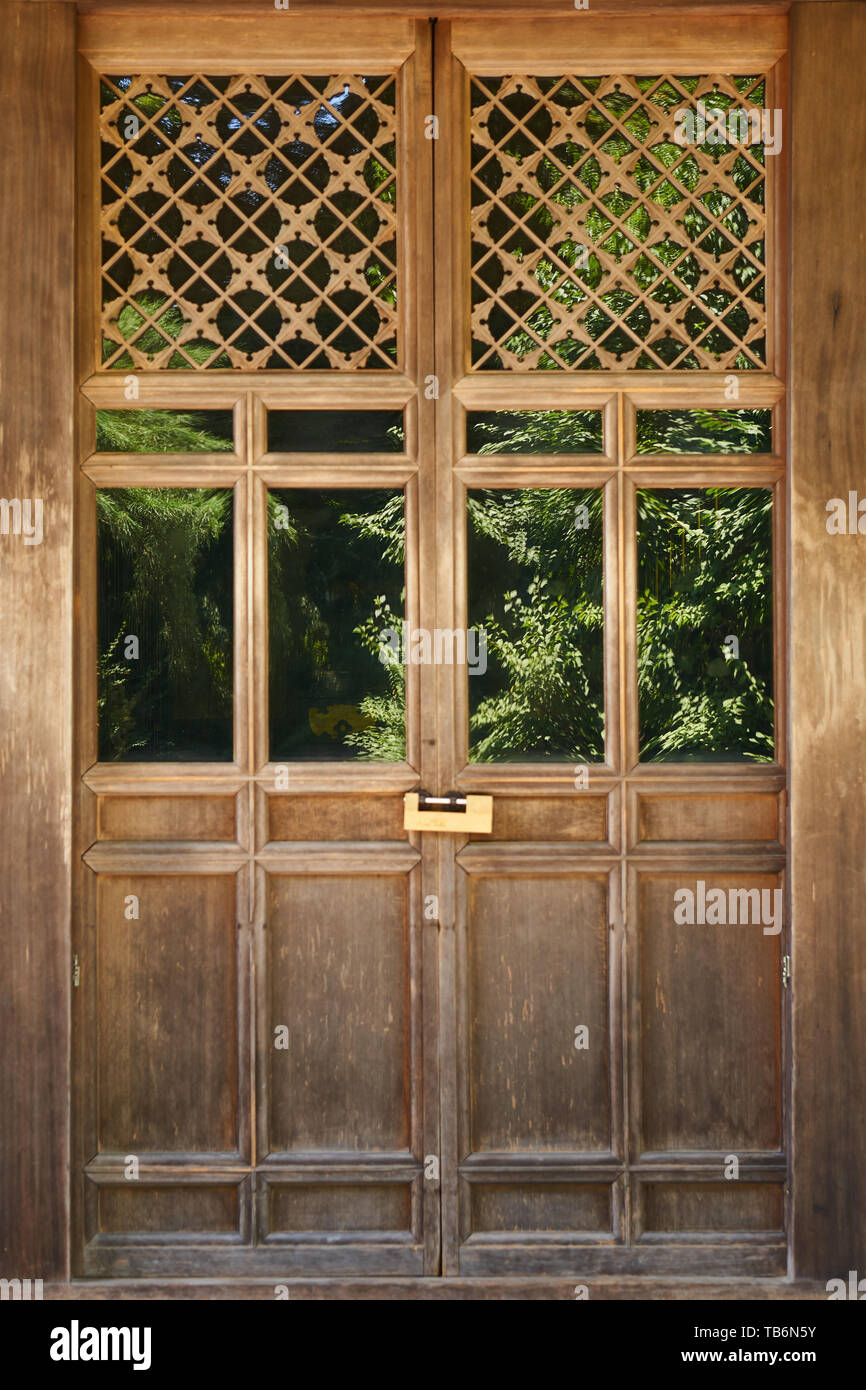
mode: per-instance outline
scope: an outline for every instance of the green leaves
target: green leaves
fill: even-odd
[[[638,687],[642,760],[676,759],[709,760],[773,760],[772,643],[771,493],[768,489],[642,490],[638,495]],[[735,638],[736,656],[724,644]]]
[[[207,429],[207,413],[189,413],[172,410],[143,409],[125,410],[97,410],[96,415],[96,450],[101,452],[145,453],[232,452],[232,441]]]
[[[639,490],[637,599],[638,687],[642,760],[773,760],[772,494],[769,488],[682,488]],[[603,568],[603,506],[601,489],[531,488],[473,490],[468,496],[469,625],[486,633],[488,669],[469,678],[471,758],[476,761],[598,761],[604,757]],[[136,756],[166,680],[173,691],[193,691],[215,713],[231,709],[230,584],[231,494],[211,489],[102,489],[97,495],[102,562],[114,595],[100,642],[99,701],[102,757]],[[293,506],[269,494],[268,542],[272,564],[270,638],[301,652],[312,669],[328,674],[336,657],[361,673],[356,707],[370,722],[346,735],[345,743],[366,759],[400,761],[405,755],[405,667],[370,665],[386,628],[401,629],[400,577],[390,598],[368,581],[379,565],[401,567],[405,561],[404,495],[399,491],[374,498],[366,511],[353,496],[351,512],[331,498],[334,526],[322,559],[344,557],[315,601],[304,588],[312,536]],[[742,411],[640,412],[638,430],[643,452],[740,452],[746,443],[770,447],[763,413]],[[554,410],[480,421],[481,453],[557,453],[592,446],[596,435],[590,415]],[[139,440],[167,429],[202,436],[197,418],[181,416],[167,425],[158,412],[140,411],[102,428],[138,431]],[[148,634],[147,662],[123,660],[123,633]],[[350,599],[332,600],[331,591],[354,595],[339,643],[336,617]]]
[[[98,706],[100,758],[110,760],[140,756],[158,758],[172,755],[177,741],[191,737],[192,720],[200,737],[205,735],[210,720],[215,748],[221,739],[231,743],[232,645],[231,492],[223,489],[120,488],[97,491],[99,554],[99,637]],[[130,634],[140,639],[140,657],[126,660],[122,640]]]

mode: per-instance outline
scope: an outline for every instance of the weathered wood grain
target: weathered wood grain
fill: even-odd
[[[574,1301],[574,1281],[582,1276],[578,1261],[572,1278],[488,1278],[480,1279],[394,1278],[329,1280],[284,1278],[292,1301]],[[825,1284],[774,1278],[656,1278],[641,1276],[596,1276],[589,1283],[591,1301],[737,1301],[826,1300]],[[273,1280],[189,1280],[181,1281],[123,1281],[112,1283],[45,1284],[44,1299],[55,1301],[245,1300],[274,1301]]]
[[[0,1054],[3,1066],[0,1102],[0,1233],[2,1273],[13,1277],[63,1277],[67,1268],[67,1154],[68,1016],[70,987],[71,659],[72,585],[74,194],[74,11],[63,4],[33,5],[6,0],[0,9],[3,32],[0,119],[6,153],[0,209],[0,411],[0,491],[5,499],[42,499],[43,543],[25,546],[23,535],[0,534],[0,714],[4,734],[0,755],[3,809],[0,837],[0,912],[4,1001],[0,1017]]]
[[[864,700],[864,657],[866,653],[866,537],[828,534],[826,502],[864,489],[866,268],[863,186],[850,174],[866,157],[860,76],[866,61],[866,9],[858,3],[797,5],[793,18],[792,49],[793,130],[792,288],[791,573],[792,608],[790,689],[794,1083],[793,1123],[794,1268],[798,1275],[827,1279],[864,1266],[866,1247],[866,935],[863,929],[863,846],[866,835],[866,704]]]

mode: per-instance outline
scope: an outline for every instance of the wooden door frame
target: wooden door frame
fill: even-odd
[[[827,536],[826,502],[856,487],[866,401],[857,388],[865,358],[858,336],[866,308],[857,187],[859,74],[866,62],[866,14],[852,0],[795,0],[791,7],[792,125],[786,145],[792,162],[791,246],[790,599],[789,741],[793,962],[793,1243],[788,1281],[724,1281],[710,1296],[791,1296],[862,1265],[866,1246],[866,1116],[859,1062],[866,1045],[866,1015],[855,992],[866,978],[866,937],[851,926],[858,921],[857,853],[865,820],[866,748],[856,739],[860,730],[862,633],[866,617],[866,565],[853,540]],[[6,493],[45,499],[43,545],[24,549],[20,537],[3,536],[7,559],[0,572],[0,631],[15,685],[6,687],[9,715],[2,883],[7,985],[13,1002],[3,1018],[4,1113],[0,1229],[11,1233],[4,1251],[3,1276],[43,1278],[61,1297],[86,1294],[70,1287],[68,1097],[71,988],[72,720],[75,684],[72,646],[75,387],[73,373],[75,258],[74,166],[75,0],[2,0],[9,44],[2,96],[4,123],[19,152],[0,213],[6,255],[0,271],[7,389],[3,396]],[[316,0],[309,8],[373,15],[479,13],[479,5],[338,4]],[[596,0],[595,11],[621,15],[680,8],[675,0],[639,6],[624,0]],[[651,1296],[669,1282],[620,1280],[599,1296]],[[560,6],[501,2],[491,13],[561,13]],[[815,194],[831,165],[853,171],[822,201]],[[787,7],[751,0],[729,8],[736,13]],[[849,247],[846,257],[817,256],[814,246]],[[476,1284],[461,1279],[447,1297],[469,1296]],[[383,1281],[379,1296],[400,1296],[401,1282]],[[239,1284],[230,1296],[273,1296]],[[110,0],[107,10],[135,8],[124,0]],[[35,206],[32,169],[41,171]],[[825,114],[832,89],[834,119]]]

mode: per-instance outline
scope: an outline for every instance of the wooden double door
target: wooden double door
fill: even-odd
[[[787,1256],[784,656],[784,261],[781,166],[755,144],[679,146],[674,114],[712,92],[726,107],[783,108],[784,20],[678,25],[605,19],[421,22],[395,16],[329,25],[291,14],[145,22],[127,14],[81,16],[78,820],[73,1197],[76,1272],[88,1276],[372,1276],[665,1273],[784,1274]],[[404,829],[405,795],[493,797],[490,832]]]

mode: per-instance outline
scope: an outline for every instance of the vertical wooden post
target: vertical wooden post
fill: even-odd
[[[866,219],[861,174],[863,162],[862,73],[866,64],[866,8],[858,3],[801,3],[792,10],[793,130],[787,133],[793,164],[791,339],[792,436],[791,659],[791,858],[793,930],[793,1110],[794,1274],[807,1278],[846,1277],[851,1268],[866,1276],[866,921],[864,917],[866,802],[866,535],[828,535],[826,503],[854,491],[866,498]]]
[[[3,811],[0,839],[0,924],[3,1006],[0,1018],[3,1089],[0,1104],[0,1271],[4,1277],[66,1278],[67,1257],[70,940],[70,810],[72,691],[73,312],[74,304],[75,6],[3,0],[0,10],[3,38],[0,133],[5,154],[0,230],[0,493],[9,505],[7,534],[0,533],[0,702],[3,733],[0,767]],[[41,502],[42,540],[37,524]]]

